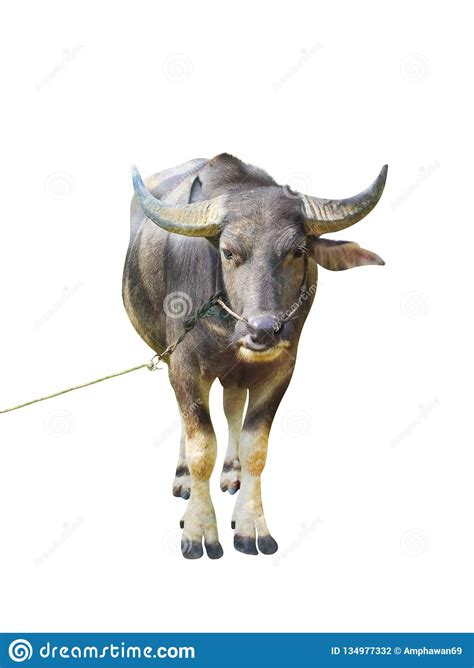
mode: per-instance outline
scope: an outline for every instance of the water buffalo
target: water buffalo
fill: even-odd
[[[232,521],[235,548],[246,554],[273,554],[279,547],[267,528],[261,497],[261,475],[266,461],[268,437],[274,416],[292,377],[299,338],[317,287],[317,265],[336,271],[369,264],[384,265],[382,258],[355,243],[320,238],[322,234],[339,231],[358,222],[373,209],[383,192],[388,167],[384,166],[374,183],[361,194],[342,200],[328,200],[293,192],[289,187],[278,185],[267,173],[226,153],[209,160],[200,158],[158,173],[143,182],[137,170],[133,170],[134,195],[131,206],[131,236],[124,269],[122,298],[133,326],[154,351],[160,353],[182,333],[184,319],[192,314],[217,291],[222,291],[224,303],[240,318],[233,318],[222,307],[214,306],[166,360],[182,419],[182,433],[173,494],[189,500],[182,522],[182,554],[192,560],[203,556],[203,543],[211,560],[223,556],[208,482],[216,460],[216,440],[209,412],[209,391],[216,377],[223,386],[223,405],[228,424],[228,445],[221,476],[221,489],[232,494],[239,490]]]

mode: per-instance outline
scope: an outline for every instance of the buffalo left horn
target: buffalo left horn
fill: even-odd
[[[350,198],[339,200],[324,199],[302,195],[303,211],[305,218],[305,228],[307,233],[314,236],[342,230],[356,223],[366,216],[375,206],[381,197],[386,181],[388,167],[386,164],[381,170],[379,175],[369,188],[355,196]]]
[[[225,196],[221,195],[212,199],[185,205],[179,205],[167,204],[153,196],[145,186],[137,168],[132,166],[132,175],[134,190],[147,217],[166,231],[189,236],[195,236],[214,237],[218,236],[222,228],[225,212],[224,208]]]

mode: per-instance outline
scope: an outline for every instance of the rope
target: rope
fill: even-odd
[[[200,319],[206,316],[208,312],[216,303],[220,302],[221,292],[217,292],[209,299],[201,305],[193,317],[187,318],[183,321],[183,330],[179,337],[171,344],[166,347],[161,353],[154,355],[152,359],[147,363],[132,367],[116,373],[101,377],[85,383],[78,385],[50,394],[1,410],[0,414],[11,412],[39,402],[43,401],[83,388],[114,378],[139,370],[145,367],[152,371],[159,369],[159,362],[166,356],[170,356],[185,337],[188,332],[192,330]]]
[[[153,361],[153,368],[151,365],[151,361],[122,371],[99,378],[94,380],[59,391],[27,402],[10,407],[6,409],[0,410],[0,414],[9,412],[40,402],[83,388],[120,376],[127,374],[146,367],[153,371],[156,367]]]
[[[247,319],[243,318],[245,317],[240,316],[233,311],[224,303],[222,299],[218,298],[217,297],[216,302],[222,308],[230,315],[237,320],[244,322],[249,329],[254,329],[250,324]]]
[[[193,317],[183,319],[183,331],[176,340],[165,348],[162,353],[157,354],[147,363],[132,367],[116,373],[101,377],[97,379],[50,394],[1,410],[0,414],[11,412],[39,402],[43,401],[80,389],[114,378],[139,370],[145,367],[152,371],[159,369],[159,362],[166,356],[170,356],[185,337],[196,325],[199,320],[207,316],[213,307],[217,304],[235,319],[244,322],[248,328],[253,329],[249,322],[244,318],[233,311],[226,305],[222,299],[222,291],[219,291],[200,306]],[[305,287],[307,271],[307,263],[305,263],[305,269],[303,281],[300,291]]]

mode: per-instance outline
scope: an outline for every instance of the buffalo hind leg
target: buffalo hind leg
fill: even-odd
[[[243,413],[247,396],[247,388],[241,388],[233,387],[231,388],[224,388],[223,397],[224,410],[228,424],[228,444],[220,480],[220,486],[222,491],[232,494],[236,493],[240,487],[241,467],[239,456],[239,442],[242,429],[242,421]]]
[[[191,492],[187,507],[180,524],[183,530],[181,544],[182,555],[188,559],[200,558],[203,554],[203,541],[208,556],[212,559],[220,558],[224,552],[219,542],[215,511],[210,495],[209,480],[215,463],[217,447],[216,440],[209,413],[208,403],[210,386],[199,387],[189,383],[183,384],[172,380],[183,420],[185,439],[185,454],[191,482]]]
[[[260,552],[264,554],[272,554],[277,551],[278,545],[268,530],[263,509],[261,493],[261,474],[265,466],[270,428],[278,406],[288,385],[289,381],[276,388],[267,385],[251,388],[249,395],[249,403],[240,440],[239,449],[240,462],[242,467],[240,492],[236,502],[231,528],[235,529],[234,540],[234,548],[246,554],[258,555],[257,545]]]

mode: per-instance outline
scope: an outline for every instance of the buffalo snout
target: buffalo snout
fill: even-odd
[[[247,348],[258,351],[265,350],[274,346],[286,335],[287,323],[282,322],[281,318],[271,315],[262,315],[248,320],[249,330],[244,339],[244,343]]]

